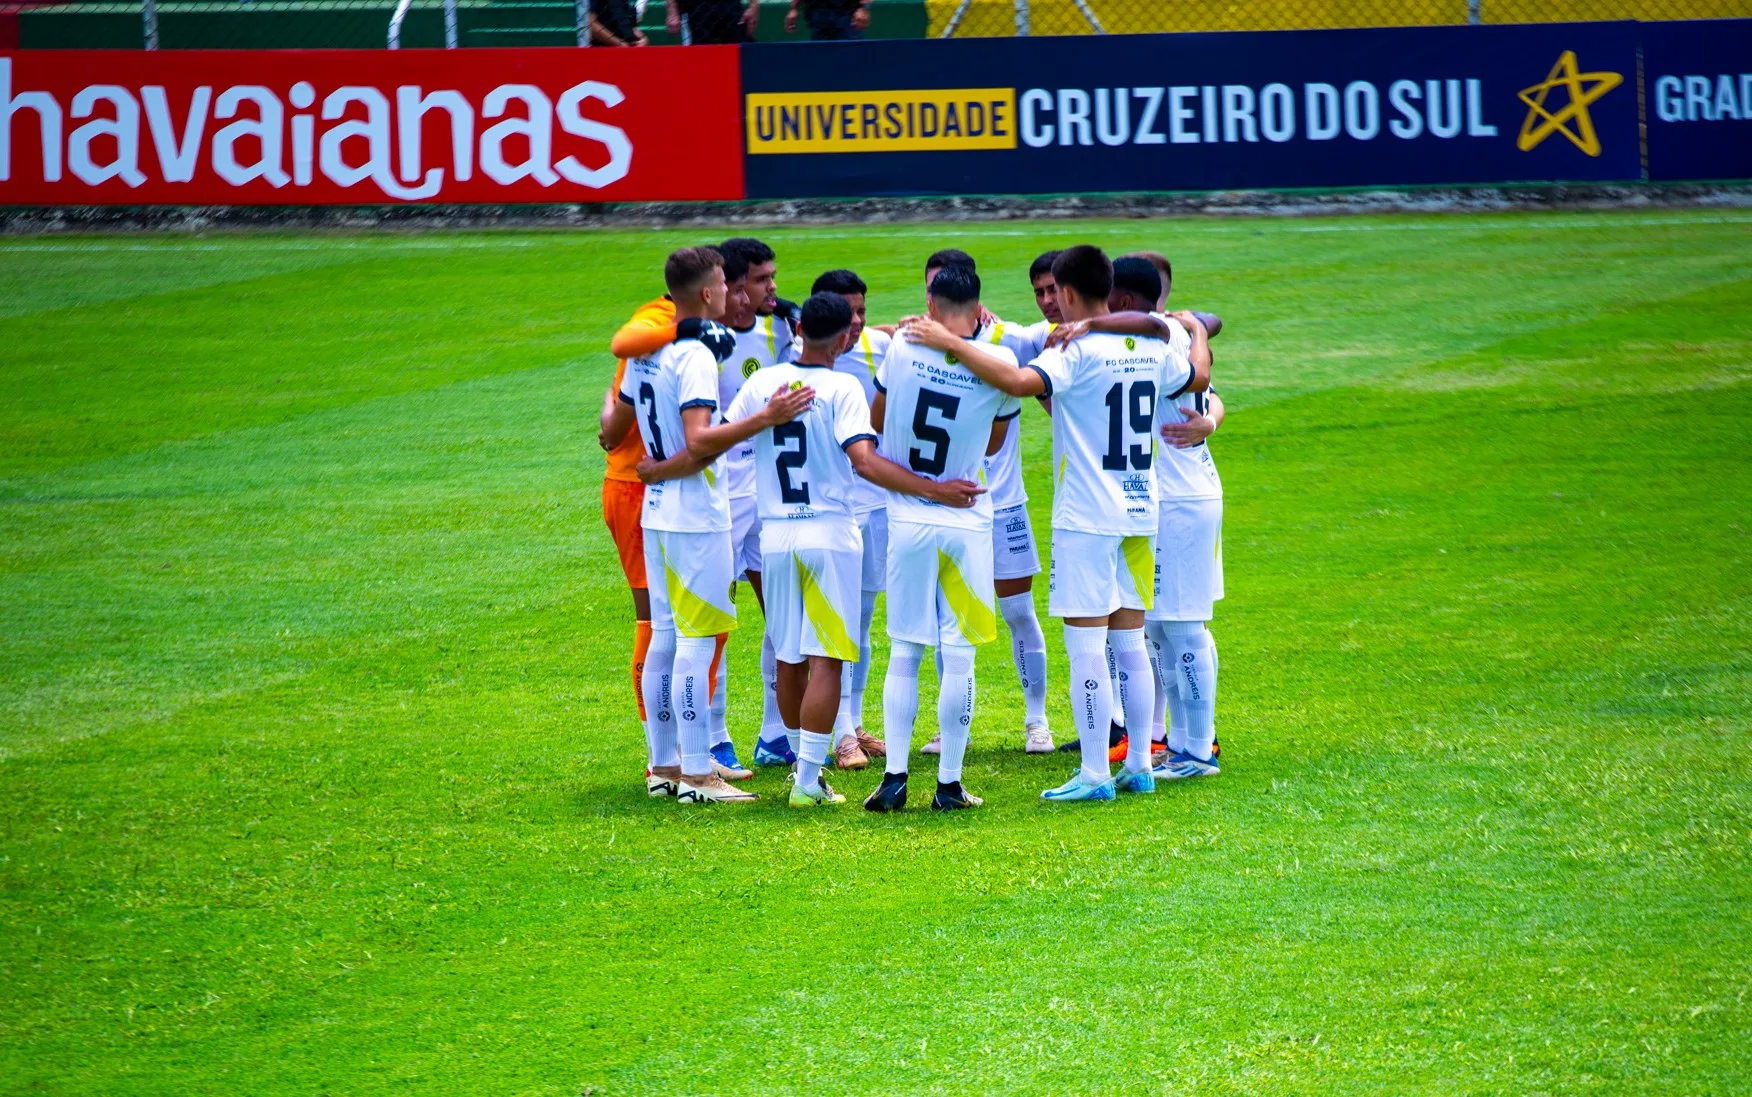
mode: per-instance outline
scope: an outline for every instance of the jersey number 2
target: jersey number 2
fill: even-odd
[[[1134,444],[1127,447],[1125,440],[1127,420],[1134,436],[1150,437],[1153,427],[1156,387],[1152,381],[1136,381],[1127,390],[1123,383],[1115,383],[1106,394],[1105,403],[1109,412],[1107,452],[1103,455],[1102,466],[1105,471],[1122,471],[1129,467],[1140,471],[1150,468],[1152,457],[1149,447]]]
[[[774,427],[772,431],[775,445],[785,447],[776,454],[775,462],[782,503],[808,505],[810,501],[809,484],[805,481],[793,482],[791,478],[792,471],[804,468],[807,460],[807,432],[804,423],[794,421]],[[794,441],[795,449],[789,448]]]

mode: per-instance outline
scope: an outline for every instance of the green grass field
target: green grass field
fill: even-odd
[[[1216,371],[1232,414],[1212,446],[1225,481],[1228,598],[1218,609],[1224,775],[1101,807],[1040,804],[1072,763],[1020,753],[1020,698],[1004,651],[986,649],[968,783],[988,807],[959,815],[788,812],[781,803],[696,811],[646,799],[626,665],[631,611],[599,513],[595,426],[612,328],[657,286],[666,250],[722,232],[12,239],[0,250],[0,1093],[38,1094],[1619,1093],[1734,1094],[1752,1089],[1752,214],[1660,212],[770,230],[788,296],[830,265],[861,270],[881,318],[918,307],[923,255],[956,244],[978,256],[994,309],[1032,320],[1025,265],[1042,248],[1086,240],[1173,255],[1177,303],[1223,314]],[[731,728],[746,753],[759,706],[750,686],[758,611],[744,598],[746,629],[732,648]],[[1046,419],[1031,406],[1023,428],[1037,524],[1048,515]],[[1054,720],[1068,727],[1058,626],[1048,623]],[[873,770],[840,782],[856,798],[877,783]]]

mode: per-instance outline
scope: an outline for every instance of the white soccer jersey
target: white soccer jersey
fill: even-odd
[[[845,547],[858,540],[852,500],[858,477],[843,449],[859,439],[876,441],[861,389],[853,379],[825,367],[787,363],[757,371],[746,383],[725,417],[734,422],[759,412],[777,391],[801,387],[813,387],[817,394],[809,410],[792,421],[755,435],[754,461],[760,517],[763,555],[795,549]]]
[[[717,363],[704,344],[694,339],[670,343],[654,355],[628,360],[618,398],[632,406],[647,454],[659,461],[675,455],[687,446],[681,420],[681,410],[701,406],[716,413],[718,392]],[[695,474],[645,486],[641,520],[643,528],[675,532],[728,532],[732,526],[721,458]]]
[[[880,453],[923,477],[941,481],[957,479],[985,483],[984,459],[993,421],[1018,416],[1021,407],[1017,399],[987,385],[952,356],[897,337],[879,367],[877,385],[885,394],[884,427]],[[913,496],[889,493],[888,510],[890,520],[990,530],[993,509],[990,493],[979,496],[973,508],[954,508]],[[990,349],[998,358],[1013,361],[1013,355],[1000,345]]]
[[[851,348],[837,357],[833,366],[834,371],[850,376],[857,380],[864,395],[867,407],[874,399],[876,375],[879,366],[886,354],[892,338],[886,334],[866,327]],[[886,506],[888,492],[859,478],[854,495],[854,510],[861,515]]]
[[[1054,503],[1052,528],[1108,536],[1154,535],[1157,522],[1154,468],[1158,395],[1180,391],[1190,379],[1190,365],[1172,365],[1168,346],[1163,340],[1091,332],[1064,346],[1045,351],[1029,365],[1044,377],[1052,400]]]
[[[747,378],[760,369],[786,361],[792,357],[792,330],[787,322],[770,315],[757,317],[754,325],[746,331],[731,329],[736,340],[734,353],[721,364],[719,375],[719,410],[726,409],[732,404]],[[755,491],[754,445],[750,442],[732,448],[725,456],[725,474],[729,495],[734,498],[752,497]]]
[[[1198,499],[1222,497],[1221,483],[1207,445],[1181,449],[1161,440],[1158,433],[1156,470],[1158,499]],[[1179,408],[1205,415],[1209,406],[1208,394],[1183,392],[1170,398],[1166,392],[1158,402],[1157,425],[1184,422]],[[1171,327],[1169,343],[1171,363],[1184,362],[1190,379],[1190,363],[1191,335],[1176,320],[1156,312],[1156,318],[1168,321]]]
[[[1002,510],[1025,503],[1028,498],[1020,468],[1019,447],[1020,421],[1020,416],[1011,422],[999,451],[988,457],[986,463],[993,509]],[[989,338],[1011,351],[1019,364],[1030,362],[1043,351],[1047,336],[1056,325],[1044,319],[1030,326],[1013,325],[1000,320],[993,323]]]

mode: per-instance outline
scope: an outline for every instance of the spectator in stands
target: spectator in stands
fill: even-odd
[[[589,0],[589,28],[591,45],[604,46],[648,46],[648,38],[638,27],[639,14],[632,0]]]
[[[796,33],[800,10],[809,27],[812,40],[819,41],[862,39],[870,17],[870,0],[792,0],[785,22],[785,29],[788,34]]]
[[[692,44],[732,44],[753,40],[759,12],[759,0],[676,0],[671,0],[666,6],[665,28],[673,35],[683,37],[682,18],[687,20],[687,33],[683,39]]]

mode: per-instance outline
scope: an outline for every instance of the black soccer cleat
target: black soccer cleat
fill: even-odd
[[[1125,741],[1127,733],[1125,728],[1116,722],[1111,722],[1110,727],[1108,744],[1110,751]],[[1080,752],[1080,739],[1073,739],[1060,745],[1057,750],[1062,753],[1075,753]]]
[[[881,784],[863,801],[865,809],[874,812],[896,812],[904,809],[907,798],[907,777],[905,773],[897,774],[884,772]]]
[[[983,799],[966,792],[959,781],[948,783],[938,783],[931,808],[940,811],[959,810],[977,807],[983,805]]]

